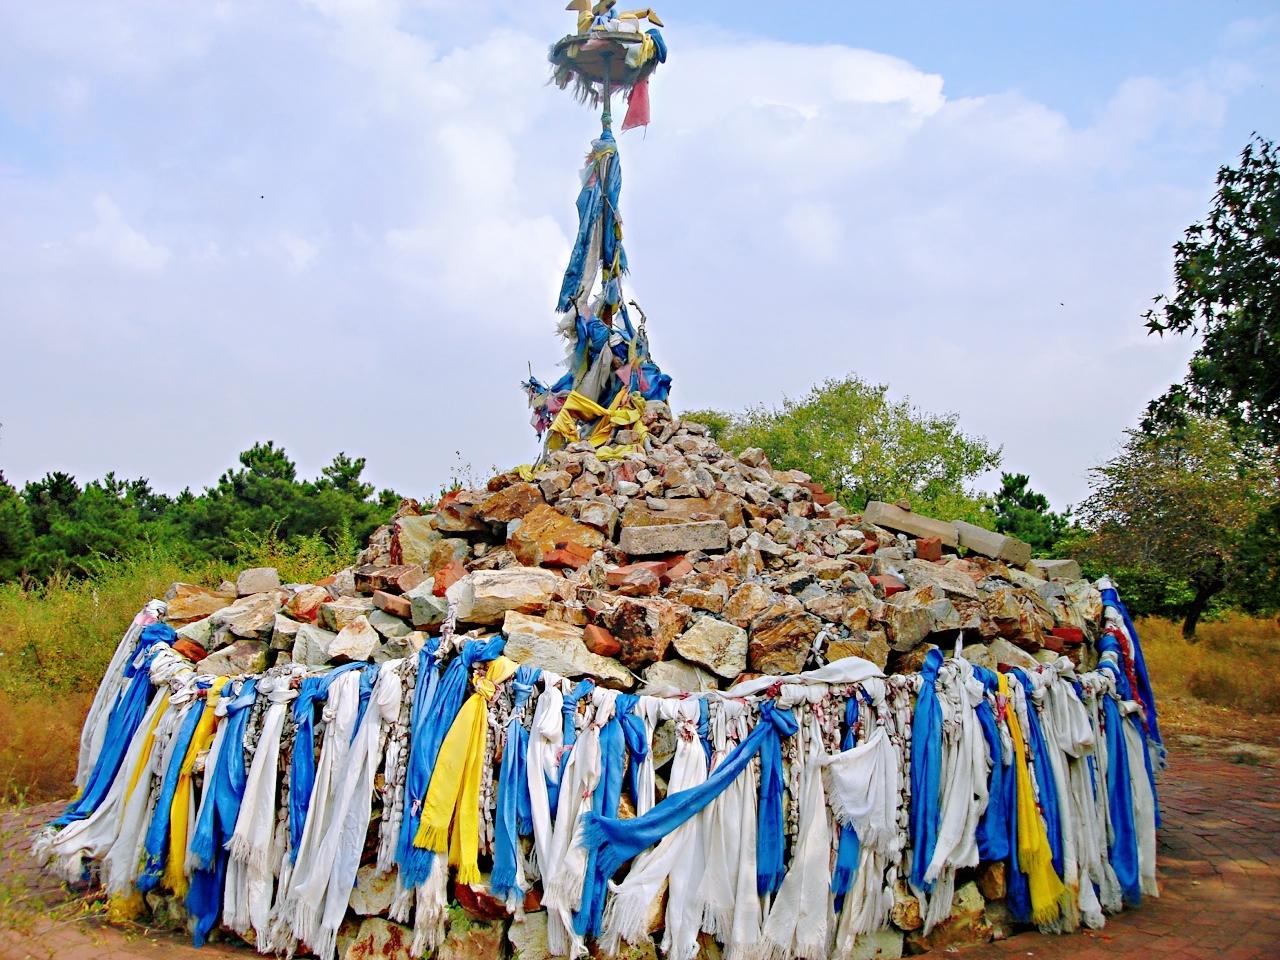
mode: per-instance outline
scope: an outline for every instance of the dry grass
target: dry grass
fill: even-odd
[[[1234,613],[1201,625],[1195,644],[1182,639],[1180,626],[1162,618],[1146,618],[1136,623],[1158,700],[1191,697],[1208,704],[1240,711],[1250,715],[1280,715],[1280,621],[1249,617]]]

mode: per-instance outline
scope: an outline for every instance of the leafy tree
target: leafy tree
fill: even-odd
[[[16,579],[25,570],[32,543],[32,533],[29,512],[25,502],[0,470],[0,582]]]
[[[1181,428],[1154,434],[1131,430],[1120,455],[1093,470],[1092,493],[1080,507],[1081,517],[1093,533],[1084,551],[1086,555],[1148,576],[1151,572],[1184,583],[1191,597],[1182,608],[1184,637],[1194,638],[1198,622],[1213,598],[1239,585],[1246,568],[1244,552],[1250,531],[1264,510],[1280,495],[1280,463],[1275,450],[1244,441],[1223,421],[1190,414]],[[1174,584],[1166,583],[1163,589],[1167,596]]]
[[[1273,143],[1255,135],[1243,150],[1238,167],[1222,166],[1217,177],[1218,188],[1206,222],[1193,224],[1175,246],[1175,295],[1170,299],[1158,295],[1155,308],[1145,314],[1150,333],[1198,333],[1201,339],[1185,379],[1149,405],[1143,427],[1151,432],[1181,422],[1188,410],[1228,417],[1233,423],[1249,425],[1267,443],[1280,445],[1280,152]]]
[[[1028,543],[1038,556],[1048,556],[1053,552],[1056,544],[1071,525],[1071,509],[1061,514],[1053,512],[1046,497],[1030,489],[1030,477],[1024,474],[1001,473],[1002,485],[995,499],[995,527],[998,532],[1016,537]]]
[[[887,398],[887,385],[871,385],[852,375],[842,379],[827,379],[799,400],[785,399],[780,409],[756,405],[737,415],[709,411],[684,415],[691,420],[707,419],[721,444],[735,453],[749,447],[761,447],[777,469],[803,469],[853,509],[862,509],[869,500],[911,499],[914,509],[949,519],[960,518],[989,523],[990,516],[983,508],[985,500],[967,485],[1000,462],[1001,450],[989,446],[984,439],[963,434],[955,414],[940,416],[921,411],[906,400],[895,402]]]

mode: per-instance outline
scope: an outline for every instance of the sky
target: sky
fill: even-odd
[[[554,304],[574,228],[578,171],[599,119],[548,82],[547,46],[573,26],[561,3],[530,0],[387,2],[0,2],[0,470],[16,484],[62,469],[85,481],[112,471],[170,493],[210,485],[255,441],[275,440],[313,477],[340,451],[367,458],[366,479],[406,495],[429,496],[450,478],[533,460],[539,450],[519,381],[560,375]],[[1252,133],[1280,137],[1280,2],[767,3],[676,0],[659,7],[671,56],[652,81],[652,125],[620,135],[629,291],[644,307],[655,358],[673,377],[676,410],[775,405],[825,379],[855,374],[932,413],[958,413],[962,429],[1003,449],[1003,470],[1025,472],[1059,510],[1087,496],[1090,467],[1112,456],[1148,401],[1181,376],[1193,342],[1147,337],[1141,316],[1155,295],[1171,290],[1172,245],[1208,208],[1218,167],[1235,159]]]

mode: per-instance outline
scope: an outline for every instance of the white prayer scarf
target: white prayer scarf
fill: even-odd
[[[544,689],[538,699],[531,725],[526,761],[526,769],[534,831],[535,860],[538,875],[544,878],[552,874],[555,864],[552,858],[553,830],[547,784],[559,782],[559,757],[563,741],[562,709],[563,705],[562,679],[544,670],[542,678]]]
[[[1134,822],[1138,840],[1139,870],[1141,891],[1144,896],[1159,897],[1159,891],[1156,876],[1156,846],[1155,801],[1146,767],[1146,738],[1127,717],[1132,714],[1141,714],[1143,708],[1139,701],[1120,701],[1120,713],[1124,718],[1123,727],[1126,744],[1134,812]]]

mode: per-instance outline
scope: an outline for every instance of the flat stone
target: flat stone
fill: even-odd
[[[961,656],[976,666],[995,671],[998,666],[995,655],[985,643],[968,643],[962,649]]]
[[[247,639],[269,639],[276,615],[283,607],[283,596],[279,590],[242,597],[232,604],[216,611],[209,618],[215,626],[226,626],[235,636]]]
[[[335,632],[340,631],[357,618],[366,616],[376,608],[370,599],[356,596],[345,596],[321,604],[319,622],[324,627]]]
[[[246,569],[240,573],[236,581],[236,591],[238,596],[243,597],[275,590],[280,587],[280,581],[276,568],[272,567]]]
[[[822,621],[805,611],[796,599],[788,596],[784,602],[776,603],[757,616],[751,623],[749,638],[749,662],[752,670],[761,674],[786,675],[800,672],[804,667],[813,641],[821,627]]]
[[[405,516],[397,519],[394,524],[393,542],[400,564],[425,564],[431,557],[435,543],[441,539],[442,535],[433,525],[431,516]]]
[[[297,633],[292,651],[292,662],[309,666],[321,666],[329,661],[329,646],[338,634],[323,629],[312,624],[302,624]]]
[[[577,519],[581,523],[592,527],[598,530],[607,538],[612,538],[617,528],[619,517],[619,511],[613,504],[599,500],[586,503],[578,513]]]
[[[687,630],[674,640],[675,650],[682,658],[703,666],[725,679],[733,680],[747,668],[748,636],[746,630],[732,623],[709,616],[699,616]]]
[[[428,560],[424,566],[425,572],[432,577],[441,569],[446,567],[455,562],[464,564],[471,556],[471,546],[467,540],[459,538],[446,538],[436,542]]]
[[[1080,564],[1075,559],[1034,559],[1029,562],[1047,580],[1061,579],[1066,580],[1079,580],[1082,574]]]
[[[584,629],[583,640],[588,650],[602,657],[615,658],[621,651],[621,645],[606,628],[597,624],[585,624]]]
[[[705,671],[691,664],[675,660],[669,660],[651,664],[644,670],[645,687],[671,687],[684,692],[695,693],[718,689],[715,678]]]
[[[994,532],[964,521],[957,520],[954,524],[959,544],[967,549],[1018,567],[1026,566],[1031,561],[1031,547],[1019,539]]]
[[[378,610],[396,617],[407,618],[411,617],[411,600],[405,596],[392,594],[380,590],[374,592],[372,600]]]
[[[555,598],[558,586],[564,583],[563,578],[549,569],[517,567],[508,569],[475,571],[449,588],[445,598],[456,600],[459,621],[480,624],[499,624],[509,611],[535,615],[544,613],[550,601]]]
[[[175,632],[178,638],[188,640],[198,644],[207,650],[211,648],[211,643],[215,628],[215,624],[208,617],[178,627]]]
[[[198,621],[231,604],[232,598],[210,589],[191,584],[173,582],[165,596],[167,607],[165,622],[175,627]]]
[[[1018,647],[1002,637],[996,637],[987,646],[996,663],[1033,671],[1038,667],[1039,663],[1034,656]]]
[[[507,638],[504,655],[519,663],[547,670],[568,677],[590,676],[612,687],[630,688],[634,682],[633,677],[614,660],[592,653],[584,643],[584,630],[573,625],[511,611],[505,614],[502,629]]]
[[[690,552],[695,550],[710,551],[722,551],[728,548],[728,525],[720,520],[641,527],[624,527],[619,540],[619,549],[630,556],[646,556]]]
[[[856,936],[853,948],[847,955],[847,960],[899,960],[903,956],[904,942],[904,935],[901,931],[889,929]]]
[[[934,951],[945,951],[960,947],[984,944],[990,942],[992,935],[992,927],[985,919],[985,903],[975,883],[971,881],[963,885],[953,893],[951,914],[934,927],[927,936],[919,931],[910,934],[906,937],[908,946],[913,952]]]
[[[936,586],[950,594],[967,599],[979,599],[979,592],[971,577],[961,571],[917,558],[906,561],[899,567],[909,587],[913,589],[928,586]]]
[[[958,545],[957,531],[951,524],[921,515],[893,504],[872,500],[866,506],[862,513],[864,522],[908,534],[914,537],[935,537],[948,546],[954,547]]]
[[[329,646],[329,659],[334,660],[344,658],[349,661],[367,661],[380,644],[380,636],[364,615],[359,615],[340,630]]]
[[[361,592],[370,592],[381,591],[394,594],[400,594],[422,582],[427,577],[423,566],[418,564],[410,565],[381,566],[367,565],[356,570],[355,574],[357,590]]]
[[[722,611],[725,619],[741,627],[747,627],[758,615],[771,606],[774,601],[774,595],[759,583],[746,583],[733,592]]]
[[[664,659],[668,648],[690,619],[692,612],[688,607],[670,600],[656,598],[622,598],[605,618],[605,624],[622,646],[619,658],[625,665],[634,667]]]
[[[436,960],[497,960],[501,957],[506,934],[505,922],[471,919],[465,923],[459,923],[454,918],[451,911],[449,933],[434,955]]]
[[[524,566],[535,567],[550,559],[563,559],[565,554],[583,556],[587,559],[604,545],[605,537],[598,529],[574,521],[546,504],[534,507],[516,528],[508,534],[507,545]]]
[[[523,518],[537,506],[546,506],[546,501],[539,487],[533,483],[522,482],[513,484],[499,491],[489,498],[479,510],[480,517],[487,523],[506,523],[510,521]]]
[[[426,581],[403,596],[410,601],[410,619],[415,627],[429,629],[439,627],[443,622],[447,614],[447,599],[434,595],[434,581]]]
[[[883,608],[883,620],[886,636],[891,648],[896,651],[905,651],[911,649],[933,630],[933,617],[928,607],[916,607],[885,604]]]
[[[617,568],[607,573],[607,585],[622,595],[632,597],[656,595],[661,588],[661,575],[642,562]]]
[[[407,658],[419,652],[429,635],[415,631],[406,635],[386,640],[373,653],[370,659],[375,663],[383,663],[390,660]]]
[[[292,650],[295,642],[296,636],[302,624],[279,613],[275,617],[272,633],[271,648],[281,650]]]
[[[349,907],[359,916],[374,916],[386,913],[390,907],[395,892],[396,876],[394,870],[380,875],[375,864],[369,864],[358,868],[356,882],[349,899]]]
[[[370,625],[385,639],[393,639],[403,637],[412,632],[412,628],[401,618],[380,609],[375,609],[366,616]]]
[[[361,924],[356,937],[343,953],[342,960],[411,960],[409,949],[413,941],[413,929],[392,922],[381,917],[368,917]]]
[[[506,934],[512,950],[512,960],[548,960],[552,957],[547,940],[547,914],[545,910],[525,914],[522,922],[518,920],[510,924]]]
[[[291,618],[301,622],[310,623],[315,623],[319,617],[321,605],[331,599],[329,592],[322,586],[308,586],[298,591],[284,606],[284,612]]]
[[[823,655],[829,662],[850,657],[858,657],[874,663],[883,670],[887,664],[890,651],[888,642],[883,631],[878,630],[870,631],[853,631],[849,638],[829,641]]]
[[[485,532],[487,526],[478,514],[483,504],[476,502],[477,496],[476,491],[457,490],[441,498],[433,509],[433,524],[438,531],[448,534],[453,533]],[[486,501],[489,495],[486,493],[481,495]]]
[[[268,645],[265,641],[241,639],[202,659],[199,664],[198,673],[216,676],[236,676],[261,673],[266,670]]]

